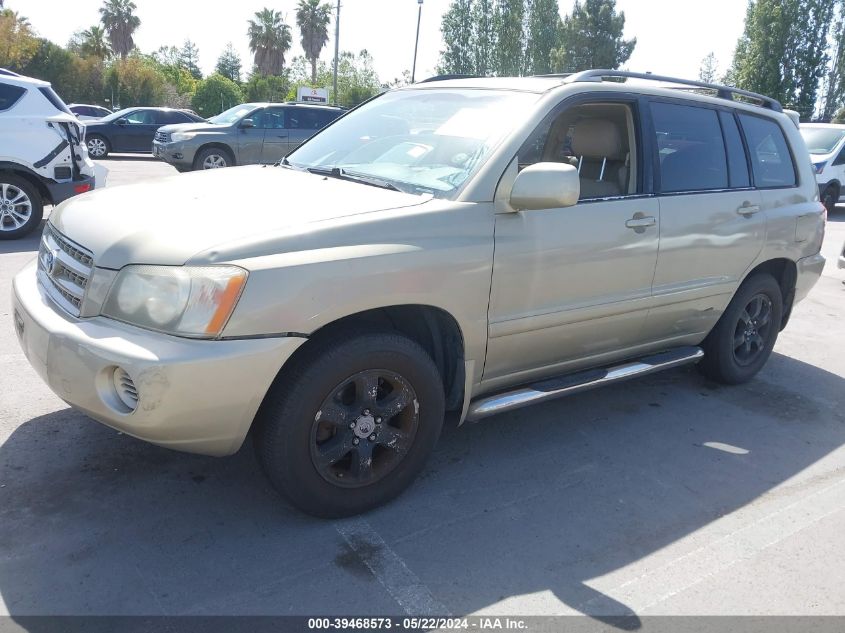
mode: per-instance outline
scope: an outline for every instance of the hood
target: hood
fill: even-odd
[[[159,127],[158,131],[170,133],[177,131],[191,131],[202,132],[207,131],[218,132],[229,131],[231,126],[217,125],[205,122],[190,122],[188,123],[184,123],[170,124]]]
[[[300,234],[330,220],[420,204],[427,201],[429,197],[407,194],[280,167],[246,166],[196,172],[130,185],[107,188],[72,198],[55,209],[49,220],[60,232],[92,252],[96,266],[115,269],[131,263],[181,265],[197,253],[236,242],[244,246],[289,234]]]

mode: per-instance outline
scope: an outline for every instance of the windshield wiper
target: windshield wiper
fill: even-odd
[[[385,180],[365,174],[350,171],[337,167],[309,167],[305,169],[310,173],[359,183],[399,192],[403,191],[395,185]]]

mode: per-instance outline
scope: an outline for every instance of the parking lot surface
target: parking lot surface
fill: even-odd
[[[192,456],[148,445],[100,425],[75,412],[50,392],[27,363],[15,339],[9,297],[12,276],[35,255],[39,237],[0,243],[0,615],[121,614],[520,614],[654,615],[659,614],[845,614],[845,284],[835,261],[845,239],[845,207],[829,217],[823,253],[829,258],[825,274],[807,300],[797,307],[766,368],[749,384],[731,388],[708,383],[690,367],[492,418],[477,425],[447,430],[421,479],[394,503],[359,518],[326,522],[301,515],[282,503],[259,472],[249,440],[237,455],[227,458]],[[170,166],[144,158],[117,157],[101,162],[110,170],[108,186],[177,174]],[[149,199],[150,206],[167,205],[167,200]]]

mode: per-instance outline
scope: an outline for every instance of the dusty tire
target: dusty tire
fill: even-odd
[[[0,174],[0,240],[8,240],[22,238],[37,228],[43,217],[43,201],[40,193],[29,181],[14,174],[6,172]]]
[[[107,157],[111,150],[108,140],[104,137],[98,134],[94,134],[86,138],[86,144],[88,151],[89,157],[93,159],[101,159]]]
[[[200,151],[196,156],[194,162],[194,170],[200,170],[229,167],[234,165],[234,160],[232,154],[228,150],[216,147],[209,147]]]
[[[444,393],[441,377],[431,358],[419,344],[396,332],[339,332],[316,342],[280,374],[264,401],[256,419],[254,441],[259,462],[274,487],[297,508],[314,516],[330,518],[354,515],[383,504],[400,494],[419,474],[439,438],[444,416]]]
[[[740,287],[717,324],[702,344],[705,356],[698,366],[701,372],[710,379],[725,384],[738,384],[746,382],[759,372],[768,359],[777,339],[782,318],[783,302],[780,286],[770,274],[758,273],[748,278]]]
[[[826,188],[821,197],[822,202],[829,214],[835,211],[836,205],[839,199],[840,192],[837,186],[830,186]]]

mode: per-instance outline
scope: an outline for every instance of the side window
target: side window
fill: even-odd
[[[728,188],[728,169],[722,131],[716,111],[695,106],[653,102],[651,107],[660,162],[660,190],[665,193],[711,190]]]
[[[38,89],[45,98],[58,110],[68,114],[72,114],[60,97],[55,93],[51,87],[47,86],[48,87],[39,87]]]
[[[727,150],[730,188],[743,188],[751,186],[746,155],[739,129],[733,114],[721,110],[719,114]]]
[[[611,198],[638,193],[636,137],[634,125],[635,115],[631,106],[620,103],[596,103],[575,106],[549,116],[529,137],[520,150],[517,157],[519,170],[539,162],[562,162],[577,167],[580,176],[581,200]]]
[[[833,166],[837,166],[845,164],[845,145],[843,147],[837,156],[832,163]]]
[[[307,108],[292,108],[289,112],[288,127],[292,129],[318,130],[325,126],[328,121],[325,118],[325,113],[315,109]]]
[[[740,114],[740,120],[749,149],[754,177],[756,186],[762,188],[795,186],[797,182],[796,173],[792,158],[782,130],[776,122],[762,117],[745,114]]]
[[[135,125],[140,124],[147,124],[153,122],[149,112],[145,110],[137,110],[123,117],[129,122],[127,123]]]
[[[9,109],[23,96],[27,89],[20,87],[2,83],[0,83],[0,111],[4,111]]]
[[[285,111],[281,108],[267,108],[263,114],[261,127],[268,129],[281,129],[285,128]],[[256,121],[256,127],[258,127],[258,123]]]

